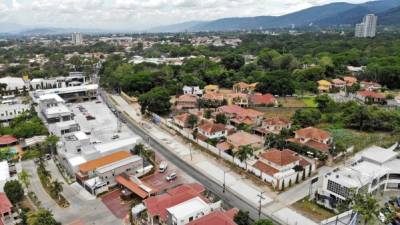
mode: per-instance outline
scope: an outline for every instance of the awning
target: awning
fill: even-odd
[[[143,190],[135,183],[129,180],[122,176],[117,176],[116,178],[116,182],[121,185],[123,186],[137,195],[143,199],[144,199],[148,197],[148,193]]]

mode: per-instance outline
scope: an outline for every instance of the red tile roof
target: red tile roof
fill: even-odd
[[[342,85],[346,84],[346,82],[340,79],[333,79],[331,82],[334,84],[338,85]]]
[[[197,102],[197,96],[188,94],[184,94],[184,95],[179,96],[177,100],[179,102]]]
[[[226,212],[218,211],[211,212],[211,213],[193,221],[187,224],[188,225],[237,225],[233,220],[234,215],[239,211],[237,209],[233,209]]]
[[[134,193],[138,196],[144,199],[148,197],[148,193],[139,187],[139,185],[135,183],[128,179],[127,179],[123,176],[120,175],[116,177],[116,182],[121,185],[123,186]]]
[[[13,207],[12,204],[5,193],[4,192],[0,192],[0,214],[3,214],[11,211],[12,207]]]
[[[235,105],[227,105],[219,107],[219,110],[222,112],[230,114],[238,114],[244,110],[242,107]]]
[[[266,125],[286,125],[291,123],[288,119],[276,117],[275,118],[271,118],[264,120],[263,124],[264,123]]]
[[[274,174],[279,172],[280,171],[260,161],[257,161],[253,166],[260,170],[262,172],[268,174],[268,175],[273,176]]]
[[[16,143],[18,141],[16,137],[12,135],[4,135],[0,137],[0,145],[8,145]]]
[[[181,121],[185,123],[188,119],[190,115],[189,113],[183,113],[181,114],[180,114],[174,117],[175,119]]]
[[[217,144],[217,148],[222,151],[226,151],[230,149],[231,149],[231,147],[229,143],[226,142],[222,142]]]
[[[343,80],[347,82],[348,83],[356,83],[357,82],[357,78],[350,76],[346,76],[342,78],[344,79]]]
[[[324,140],[331,137],[331,133],[317,128],[312,127],[309,127],[295,131],[296,134],[302,137],[309,138],[313,139]]]
[[[224,124],[212,123],[205,123],[200,126],[197,128],[208,133],[212,134],[217,132],[224,131],[226,129]]]
[[[320,143],[316,141],[312,140],[307,141],[309,142],[303,143],[298,139],[294,138],[290,138],[286,140],[300,145],[304,145],[309,147],[320,151],[325,153],[329,153],[330,146],[326,144]]]
[[[224,97],[222,93],[221,93],[207,92],[209,93],[206,93],[201,97],[206,100],[223,101]]]
[[[148,210],[148,214],[152,216],[159,216],[162,221],[166,222],[167,218],[167,211],[166,209],[196,197],[200,197],[201,193],[204,192],[204,187],[198,184],[185,184],[187,185],[182,185],[175,188],[167,192],[167,193],[156,196],[150,197],[144,200],[144,204],[145,204]]]
[[[376,99],[385,99],[385,96],[381,93],[370,91],[361,91],[357,92],[357,94],[363,97],[368,97]]]
[[[284,166],[300,160],[300,157],[296,155],[297,154],[293,151],[288,149],[285,149],[281,151],[277,149],[271,149],[269,150],[264,152],[260,154],[260,157],[264,158],[266,160],[281,166]]]
[[[264,105],[275,104],[277,100],[276,99],[272,94],[266,94],[262,95],[255,95],[251,96],[251,100],[250,101],[254,104],[260,105]]]
[[[260,137],[243,131],[239,131],[239,132],[233,134],[227,137],[228,142],[236,146],[237,147],[241,146],[250,145],[263,142],[263,139]]]

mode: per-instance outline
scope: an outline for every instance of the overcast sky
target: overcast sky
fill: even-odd
[[[136,30],[148,28],[156,26],[196,20],[209,20],[227,17],[270,15],[280,15],[292,12],[313,6],[334,2],[340,2],[337,0],[0,0],[0,23],[14,23],[34,27],[52,27],[122,29]],[[368,0],[340,0],[345,2],[358,3],[365,2]]]

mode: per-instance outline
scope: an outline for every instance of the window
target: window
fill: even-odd
[[[333,181],[329,180],[328,181],[327,189],[332,192],[336,194],[341,195],[343,197],[347,198],[349,194],[349,192],[348,188],[341,185]]]
[[[189,217],[189,222],[193,221],[193,217]]]

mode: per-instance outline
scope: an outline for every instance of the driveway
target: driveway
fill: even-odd
[[[68,224],[80,220],[86,224],[95,225],[113,224],[114,225],[123,225],[122,220],[115,217],[99,199],[95,198],[90,200],[77,189],[76,185],[70,185],[66,184],[54,163],[52,160],[48,161],[47,169],[51,172],[53,179],[57,179],[60,181],[64,182],[63,187],[64,189],[63,194],[70,204],[69,208],[60,208],[55,202],[43,189],[36,171],[36,166],[32,160],[22,162],[22,167],[32,175],[31,180],[30,191],[35,192],[43,207],[50,209],[53,213],[55,218],[63,224]]]

